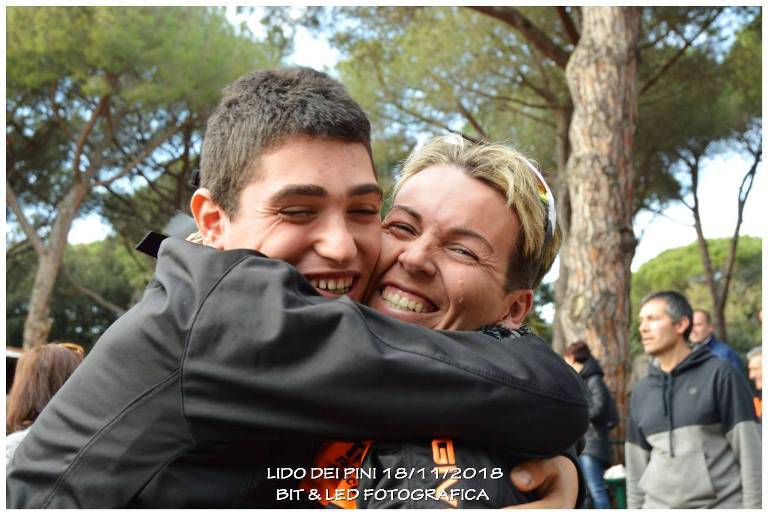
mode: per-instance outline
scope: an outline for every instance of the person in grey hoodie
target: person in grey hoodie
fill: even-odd
[[[649,375],[636,385],[631,396],[626,447],[628,508],[761,508],[761,441],[759,428],[752,406],[750,390],[745,378],[727,362],[716,358],[707,347],[701,346],[691,350],[686,343],[691,330],[692,309],[685,297],[674,291],[652,293],[642,301],[639,317],[641,339],[646,353],[657,359],[649,370]]]

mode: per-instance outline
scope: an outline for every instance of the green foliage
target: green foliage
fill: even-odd
[[[762,104],[762,77],[760,64],[762,60],[762,11],[759,11],[750,24],[736,36],[736,40],[725,62],[724,72],[732,77],[730,94],[734,99],[741,111],[756,116],[760,116]]]
[[[65,253],[64,266],[73,279],[115,305],[127,309],[137,300],[151,275],[151,259],[147,257],[138,258],[114,237],[103,241],[87,244],[70,246]],[[55,287],[51,310],[51,315],[54,321],[50,341],[70,341],[82,344],[87,350],[117,317],[117,313],[97,303],[74,287],[65,275],[60,275]],[[6,344],[21,346],[26,307],[34,276],[36,261],[33,253],[27,252],[10,257],[6,262],[8,269],[13,269],[13,273],[7,276],[6,305]]]
[[[742,235],[739,240],[731,292],[725,313],[728,326],[729,343],[742,355],[761,341],[761,329],[755,316],[761,304],[762,292],[762,239]],[[687,246],[666,250],[640,267],[632,276],[632,298],[633,315],[637,314],[640,300],[648,293],[663,290],[675,290],[684,294],[695,308],[701,308],[713,312],[712,299],[706,284],[702,262],[697,242]],[[729,238],[708,240],[713,264],[717,269],[722,267],[728,252]],[[633,357],[643,352],[639,342],[637,324],[633,322],[631,332],[631,349]]]
[[[247,70],[277,63],[281,56],[269,47],[259,45],[246,35],[240,36],[225,18],[223,9],[160,7],[82,7],[31,8],[9,7],[8,14],[7,78],[11,94],[24,90],[36,90],[64,80],[81,85],[83,94],[97,96],[117,92],[130,104],[142,103],[142,107],[186,102],[192,110],[208,107],[217,100],[222,86]],[[108,76],[118,76],[121,80],[117,85],[109,83]]]
[[[344,57],[337,67],[344,83],[371,115],[376,138],[397,134],[432,134],[459,131],[471,137],[505,141],[536,160],[547,171],[556,169],[556,113],[572,108],[564,72],[513,27],[464,7],[343,7],[324,12],[325,17],[315,9],[307,11],[307,26],[326,33]],[[759,61],[751,60],[760,53],[760,8],[740,8],[661,6],[643,9],[639,67],[639,88],[649,87],[640,97],[634,168],[638,171],[635,211],[647,207],[659,209],[682,196],[683,185],[672,173],[677,150],[688,142],[689,135],[701,134],[721,138],[731,130],[739,117],[734,111],[733,92],[759,87]],[[574,48],[554,7],[517,8],[556,45],[567,53]],[[731,42],[728,36],[746,25],[751,31],[737,36],[731,64],[723,64]],[[566,8],[578,29],[580,22],[580,8]],[[743,73],[729,72],[723,66],[740,69]]]
[[[249,70],[278,65],[284,50],[256,41],[244,27],[236,28],[226,20],[224,8],[176,7],[8,7],[7,14],[6,170],[9,188],[19,200],[21,210],[45,245],[54,248],[65,243],[73,215],[101,209],[103,197],[120,198],[129,205],[131,192],[139,185],[150,185],[166,174],[172,174],[176,185],[185,184],[194,166],[191,157],[199,145],[205,121],[225,85]],[[142,207],[147,216],[158,216],[181,205],[185,192],[174,195],[145,194],[139,199],[146,204],[156,203],[155,209]],[[89,327],[85,311],[74,313],[74,303],[64,317],[61,310],[54,315],[53,337],[69,330],[68,326]],[[15,215],[6,238],[9,243],[24,241]],[[25,275],[30,262],[7,261],[9,274]],[[40,287],[34,297],[46,303],[49,291]],[[118,230],[134,230],[130,224],[116,223]],[[146,221],[137,225],[139,231],[148,228]],[[121,236],[135,242],[133,232]],[[42,272],[56,274],[55,265]],[[97,332],[101,322],[92,320]],[[25,312],[23,301],[16,307]]]
[[[552,81],[556,96],[565,96],[567,92],[561,71],[531,65],[530,51],[517,35],[489,18],[464,8],[448,7],[422,8],[371,8],[341,8],[336,16],[349,22],[338,26],[355,28],[337,31],[333,41],[348,58],[338,65],[343,82],[370,113],[378,134],[407,133],[443,133],[449,128],[462,131],[471,136],[507,141],[525,152],[534,151],[545,166],[552,166],[551,128],[554,124],[546,105],[531,90],[519,86],[522,75],[527,81]],[[472,115],[482,132],[459,113],[463,108]]]
[[[183,164],[179,162],[156,180],[150,183],[137,186],[127,195],[104,195],[102,201],[102,214],[104,218],[114,229],[121,240],[127,245],[132,247],[138,243],[149,230],[162,232],[172,216],[178,211],[186,212],[190,197],[193,190],[186,182],[186,174],[177,173]]]
[[[174,159],[182,150],[182,132],[191,128],[196,135],[202,129],[208,113],[218,100],[222,87],[238,76],[255,68],[276,65],[282,57],[278,49],[256,42],[249,33],[238,32],[226,19],[222,8],[174,7],[11,7],[7,8],[7,166],[9,182],[43,237],[57,214],[58,204],[76,179],[88,167],[94,167],[92,178],[107,181],[145,152],[153,138],[170,129],[171,133],[153,153],[154,159],[142,159],[135,167],[152,180],[165,171],[161,163]],[[100,101],[107,99],[108,114],[103,112],[88,134],[87,125]],[[73,170],[76,151],[83,151],[77,170]],[[85,207],[95,209],[99,206],[92,202]],[[129,181],[122,189],[131,189]]]

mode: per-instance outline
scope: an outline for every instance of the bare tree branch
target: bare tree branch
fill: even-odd
[[[29,222],[19,204],[18,199],[9,182],[6,176],[6,202],[16,217],[23,231],[34,248],[39,255],[44,255],[47,250],[45,243],[43,241],[38,235],[33,227]]]
[[[78,181],[82,180],[80,173],[80,162],[83,151],[83,148],[87,140],[94,128],[98,119],[108,107],[109,99],[109,95],[102,96],[92,114],[91,118],[81,132],[78,139],[74,153],[72,168],[75,180]]]
[[[392,104],[397,108],[407,114],[425,123],[442,129],[449,132],[460,135],[464,138],[474,143],[479,143],[480,140],[472,137],[460,131],[454,129],[442,122],[433,118],[425,116],[420,113],[405,106],[397,100],[391,100]]]
[[[549,38],[546,33],[536,26],[531,21],[521,14],[518,9],[511,7],[487,6],[472,6],[471,9],[501,21],[513,27],[525,37],[531,45],[540,50],[544,56],[555,62],[561,69],[565,68],[570,57],[570,53],[562,49]]]
[[[458,80],[451,77],[447,79],[463,90],[474,93],[489,99],[502,101],[536,109],[548,110],[562,107],[554,104],[539,104],[512,97],[505,95],[492,93],[473,86],[465,85]]]
[[[111,177],[94,182],[93,186],[103,186],[111,183],[118,179],[127,175],[139,164],[170,136],[176,132],[177,127],[171,125],[159,133],[144,145],[144,148],[130,161],[125,165],[121,171]],[[97,170],[89,170],[89,176],[94,175]]]
[[[457,102],[457,106],[460,112],[470,124],[478,133],[482,139],[487,140],[488,138],[487,134],[477,120],[472,114],[464,105],[459,99]]]
[[[730,241],[729,251],[726,262],[723,269],[723,277],[721,283],[721,291],[718,300],[719,304],[718,308],[724,307],[726,303],[735,264],[740,228],[743,221],[743,213],[746,202],[753,185],[757,167],[761,160],[761,148],[754,156],[753,162],[750,168],[743,178],[740,185],[739,189],[737,209],[737,220],[733,235]]]
[[[94,291],[77,282],[69,272],[66,266],[62,265],[60,271],[66,280],[79,292],[92,300],[99,305],[113,312],[118,316],[122,316],[127,310],[109,301]]]
[[[569,40],[574,46],[578,44],[580,37],[579,33],[572,18],[564,6],[558,6],[556,8],[558,16],[568,37]]]
[[[26,254],[30,252],[30,251],[34,252],[35,250],[31,243],[29,239],[24,240],[16,243],[6,250],[6,262],[17,257],[17,256]]]
[[[663,212],[660,208],[652,207],[647,205],[643,205],[640,209],[644,209],[652,213],[654,213],[654,217],[659,216],[663,217],[673,222],[684,226],[688,227],[692,226],[687,222],[683,222],[672,217]]]
[[[712,24],[722,11],[724,8],[718,8],[715,13],[700,29],[694,36],[689,39],[686,39],[684,46],[663,65],[658,70],[640,89],[638,96],[642,96],[647,91],[679,60],[698,37]]]

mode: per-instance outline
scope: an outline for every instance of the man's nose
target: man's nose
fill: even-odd
[[[316,252],[322,257],[332,261],[340,265],[348,265],[356,257],[358,250],[354,235],[350,232],[345,219],[342,217],[330,217],[323,226],[315,247]]]
[[[403,268],[409,273],[413,275],[420,275],[433,276],[437,269],[433,260],[434,254],[434,250],[426,238],[422,237],[407,242],[398,256],[398,261]]]

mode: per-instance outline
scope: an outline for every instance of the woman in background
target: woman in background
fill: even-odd
[[[9,463],[17,447],[28,432],[29,428],[46,405],[82,361],[84,353],[83,348],[77,344],[65,343],[58,344],[54,343],[35,347],[23,353],[18,362],[13,385],[7,399],[6,438],[6,463]]]
[[[607,509],[611,508],[606,485],[603,476],[605,469],[611,465],[612,455],[608,431],[618,423],[618,415],[615,403],[603,379],[604,373],[598,362],[593,357],[586,343],[578,341],[568,346],[563,353],[566,361],[580,376],[585,384],[589,409],[590,424],[585,436],[585,446],[579,458],[587,483],[594,509]]]

